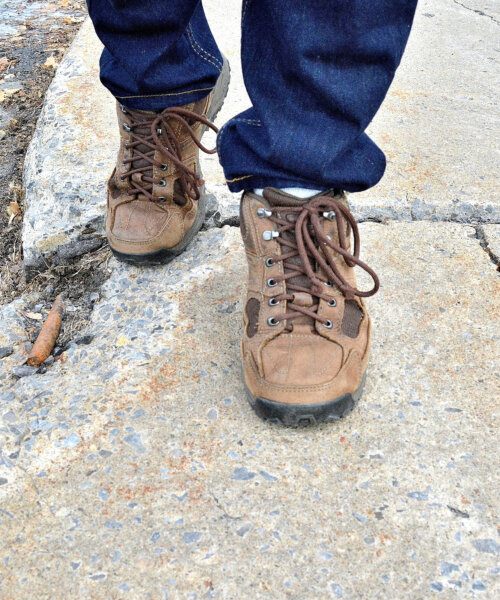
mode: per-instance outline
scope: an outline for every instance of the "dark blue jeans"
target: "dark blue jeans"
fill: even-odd
[[[243,0],[242,23],[242,64],[246,87],[253,106],[226,123],[218,135],[218,149],[229,187],[232,191],[270,186],[326,189],[335,187],[354,192],[376,185],[385,170],[385,156],[364,131],[383,101],[403,53],[418,0]],[[121,103],[130,108],[157,109],[190,103],[207,95],[213,87],[222,68],[222,57],[212,36],[200,0],[88,0],[89,11],[97,33],[105,47],[101,60],[101,81]]]

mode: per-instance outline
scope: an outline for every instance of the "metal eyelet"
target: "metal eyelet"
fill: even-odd
[[[278,285],[278,283],[275,279],[271,278],[267,280],[267,286],[270,287],[274,287]]]
[[[119,177],[120,182],[125,182],[126,180],[126,178],[121,176],[120,179]]]
[[[324,327],[328,329],[332,329],[333,325],[332,321],[330,320],[328,320],[325,324],[324,322]]]
[[[257,214],[259,218],[268,218],[272,216],[272,211],[269,210],[262,207],[261,207],[257,209]]]
[[[281,322],[273,317],[269,317],[267,321],[269,326],[275,326],[279,324]]]
[[[160,168],[163,171],[167,171],[168,167],[168,165],[166,164],[162,164]]]
[[[337,220],[336,219],[336,215],[334,211],[329,211],[327,212],[323,212],[323,217],[331,221]]]
[[[275,306],[279,304],[280,302],[278,299],[277,301],[275,297],[271,297],[268,302],[269,306]]]
[[[325,281],[325,285],[328,287],[333,287],[333,285],[331,281],[327,281],[326,283]]]
[[[127,112],[126,108],[122,105],[120,105],[120,106],[122,113],[127,114]]]
[[[158,134],[156,135],[160,135],[162,134],[162,130],[161,128],[157,128],[156,133]]]
[[[276,238],[279,237],[279,232],[270,230],[268,230],[263,232],[262,236],[265,242],[266,241],[271,241],[271,240]]]
[[[270,257],[266,259],[265,263],[266,267],[271,267],[275,264],[271,257],[270,259]]]
[[[166,182],[163,178],[158,185],[162,187],[165,187],[166,186]]]
[[[167,198],[166,200],[166,197],[158,197],[157,200],[162,203],[166,202]]]
[[[332,299],[328,302],[328,306],[331,307],[335,307],[337,304],[336,298],[335,300],[334,298]]]
[[[124,123],[123,124],[123,129],[127,132],[131,132],[131,128],[128,124]]]

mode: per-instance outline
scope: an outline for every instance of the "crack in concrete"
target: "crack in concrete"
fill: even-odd
[[[494,17],[478,9],[475,9],[466,5],[462,3],[457,0],[452,0],[455,4],[469,11],[484,17],[488,18],[498,25],[500,25],[500,21],[499,21]]]
[[[239,521],[243,518],[240,516],[234,516],[229,514],[214,493],[208,486],[207,490],[212,498],[214,500],[215,504],[220,511],[222,511],[224,518],[234,521]]]
[[[491,262],[496,266],[498,271],[500,271],[500,257],[493,252],[489,246],[482,224],[476,223],[468,223],[456,221],[449,219],[441,219],[437,221],[428,221],[431,223],[453,223],[474,228],[475,233],[475,237],[479,242],[480,245],[488,255]],[[216,224],[205,224],[203,230],[208,231],[211,229],[221,229],[226,226],[240,228],[240,220],[239,215],[233,215]],[[239,520],[242,518],[229,515],[220,503],[217,497],[210,491],[215,503],[228,519]],[[363,219],[359,219],[358,223],[370,222],[385,225],[390,221],[395,219],[386,219],[367,218]],[[411,213],[411,222],[420,222],[424,220],[416,218]],[[76,341],[72,340],[67,344],[67,348]],[[18,382],[13,381],[11,388]],[[41,373],[38,375],[42,376],[46,373]],[[32,435],[31,431],[25,432]],[[46,372],[51,371],[48,368]],[[21,443],[18,444],[21,449]],[[104,285],[104,281],[101,286]]]
[[[483,227],[480,224],[475,226],[476,237],[479,241],[480,245],[485,251],[488,255],[492,263],[497,267],[497,271],[500,271],[500,257],[493,252],[488,243],[486,237]]]
[[[496,266],[498,271],[500,271],[500,256],[497,256],[491,249],[486,239],[482,225],[478,223],[469,223],[461,221],[455,221],[451,219],[440,219],[436,221],[428,221],[431,223],[455,223],[464,226],[472,227],[475,229],[476,237],[479,241],[481,246],[487,253],[492,263]],[[239,216],[234,216],[226,219],[219,224],[207,227],[207,230],[214,228],[222,228],[226,225],[232,227],[240,227],[240,221]],[[373,217],[371,218],[359,219],[358,223],[370,222],[385,225],[392,219],[378,219]],[[411,208],[411,222],[421,222],[426,219],[416,219]]]
[[[205,222],[202,227],[201,231],[209,231],[212,229],[220,229],[226,226],[235,227],[240,228],[240,220],[238,215],[234,215],[229,217],[228,217],[219,222],[214,223],[212,222]]]

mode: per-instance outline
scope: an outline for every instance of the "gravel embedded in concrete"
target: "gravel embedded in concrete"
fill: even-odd
[[[427,598],[441,589],[444,597],[496,598],[498,556],[496,517],[499,464],[494,439],[499,386],[498,273],[469,226],[449,224],[362,224],[363,256],[381,275],[382,291],[368,302],[374,323],[373,349],[366,392],[355,412],[339,424],[290,431],[261,422],[248,407],[240,377],[239,343],[246,268],[237,227],[204,231],[186,253],[164,269],[141,269],[110,263],[112,270],[85,334],[94,336],[88,344],[73,344],[45,374],[26,377],[8,386],[0,397],[0,436],[3,445],[0,472],[0,526],[4,549],[0,596],[11,597],[28,590],[34,596],[103,598],[116,596],[127,587],[133,597],[203,597],[209,588],[213,598]]]
[[[273,598],[409,599],[436,597],[497,599],[499,545],[497,531],[499,464],[495,443],[500,386],[499,279],[494,262],[498,225],[482,226],[489,253],[484,251],[473,227],[462,224],[400,222],[414,219],[498,222],[498,204],[481,141],[490,139],[490,62],[466,79],[459,65],[491,46],[496,6],[488,0],[463,3],[423,0],[402,69],[372,129],[390,157],[388,177],[372,192],[351,197],[359,217],[390,222],[361,224],[362,256],[380,275],[383,287],[368,303],[375,329],[367,387],[359,406],[342,423],[292,431],[260,422],[248,406],[240,376],[239,346],[246,268],[237,227],[214,228],[237,214],[237,198],[228,193],[215,157],[204,158],[204,172],[212,197],[208,226],[182,256],[164,268],[139,269],[110,261],[111,277],[99,291],[88,327],[38,373],[18,379],[12,373],[25,363],[28,344],[20,313],[24,299],[0,309],[0,348],[8,353],[0,361],[0,597],[52,598]],[[97,46],[87,23],[57,75],[27,161],[26,267],[63,259],[78,246],[84,249],[102,234],[106,178],[115,157],[115,131],[111,100],[95,81]],[[233,86],[219,123],[248,105],[238,64],[238,7],[208,0],[209,18],[232,64]],[[96,129],[85,137],[78,123],[89,123],[91,106]]]

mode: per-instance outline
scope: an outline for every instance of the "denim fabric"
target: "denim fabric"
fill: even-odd
[[[375,185],[383,175],[386,157],[364,132],[384,99],[407,42],[417,0],[243,0],[242,19],[242,68],[252,107],[227,122],[218,135],[219,156],[231,191],[270,186],[327,189],[335,187],[351,191],[361,191]],[[200,3],[193,0],[89,0],[89,11],[97,32],[105,47],[101,61],[101,80],[122,103],[131,108],[155,109],[184,104],[200,99],[214,86],[223,60],[211,34]]]
[[[87,0],[88,10],[98,36],[105,47],[100,60],[100,71],[101,81],[120,102],[130,108],[151,110],[184,105],[207,96],[215,84],[222,67],[222,58],[208,26],[201,2],[197,0]]]

